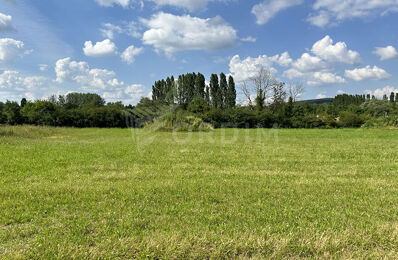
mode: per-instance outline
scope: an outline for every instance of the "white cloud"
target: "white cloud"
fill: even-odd
[[[345,79],[335,74],[328,72],[314,72],[311,77],[313,77],[311,79],[307,81],[308,86],[309,85],[316,86],[326,84],[340,84],[345,83]]]
[[[346,64],[353,65],[361,63],[361,59],[359,53],[355,51],[348,50],[346,43],[342,42],[338,42],[335,44],[333,44],[333,39],[328,35],[314,44],[311,50],[314,54],[328,62],[333,62]]]
[[[372,79],[375,80],[385,79],[391,77],[391,75],[384,70],[376,66],[375,65],[372,69],[371,66],[367,66],[363,68],[359,68],[352,70],[346,70],[345,72],[345,76],[352,79],[356,81],[368,80]]]
[[[214,2],[218,1],[221,2],[225,2],[229,0],[145,0],[146,1],[155,3],[158,7],[169,6],[186,9],[190,11],[205,10],[209,2]],[[144,6],[144,1],[142,0],[138,1],[126,0],[94,0],[102,6],[109,7],[116,5],[119,5],[125,8],[129,7],[132,4],[136,4],[141,10]]]
[[[137,102],[140,97],[145,95],[143,85],[134,84],[126,87],[125,83],[117,79],[115,72],[104,69],[91,68],[87,62],[82,62],[72,61],[71,58],[65,58],[57,61],[55,69],[56,75],[57,76],[56,80],[59,84],[70,83],[75,83],[78,87],[79,91],[88,91],[97,93],[101,95],[106,99],[112,101],[122,100],[126,103],[132,103]]]
[[[249,36],[247,37],[239,39],[244,42],[254,42],[252,43],[256,42],[257,39],[251,36]]]
[[[398,57],[398,53],[396,49],[392,46],[389,46],[385,47],[376,47],[375,51],[373,53],[379,56],[382,61],[384,60],[393,59]]]
[[[302,4],[305,0],[265,0],[265,1],[256,5],[252,8],[252,13],[256,16],[257,20],[257,24],[261,25],[265,24],[273,17],[279,12],[285,9],[298,5]]]
[[[28,77],[24,78],[24,86],[28,89],[37,89],[37,88],[45,86],[48,80],[46,77],[38,76],[30,76],[32,77]]]
[[[327,92],[321,92],[323,93],[319,93],[316,97],[316,99],[322,99],[327,98],[326,93]]]
[[[86,56],[95,57],[101,57],[115,55],[117,54],[117,47],[111,40],[107,39],[101,42],[97,42],[94,46],[91,41],[86,41],[84,45],[83,51]]]
[[[0,32],[9,31],[15,30],[14,29],[12,25],[12,16],[3,14],[4,13],[0,13]]]
[[[39,65],[39,70],[42,71],[47,71],[48,67],[48,65],[46,64],[39,64],[38,67]]]
[[[119,26],[114,25],[110,23],[107,23],[103,24],[101,29],[100,29],[102,36],[108,39],[114,39],[114,35],[115,33],[119,33],[119,34],[123,32],[122,28]]]
[[[115,87],[123,86],[125,82],[119,82],[119,80],[115,78],[115,72],[104,69],[90,68],[87,62],[80,62],[72,61],[71,58],[64,58],[66,59],[61,59],[56,62],[55,72],[57,77],[55,81],[59,83],[72,82],[77,83],[82,89],[91,90],[99,90],[112,89]]]
[[[189,50],[199,50],[212,51],[222,49],[233,46],[237,37],[236,30],[229,25],[219,16],[213,18],[203,19],[195,17],[191,17],[190,15],[178,16],[161,12],[148,19],[142,19],[141,22],[149,28],[143,35],[143,43],[149,45],[153,45],[156,51],[162,51],[169,56],[178,51]]]
[[[338,90],[337,93],[339,95],[345,94],[347,93],[343,90]]]
[[[8,71],[6,70],[0,74],[0,89],[6,89],[11,90],[17,87],[17,86],[21,86],[23,83],[23,79],[24,78],[20,77],[19,72],[15,71]]]
[[[116,25],[109,23],[105,23],[103,24],[101,30],[100,28],[101,33],[105,38],[110,39],[114,39],[116,33],[119,34],[125,34],[134,38],[140,38],[141,34],[137,25],[134,21],[130,21],[132,22],[125,23],[119,26],[120,25]]]
[[[293,61],[290,56],[288,52],[285,52],[280,55],[277,55],[270,57],[270,60],[276,63],[281,66],[283,66],[285,67],[290,65]]]
[[[329,24],[330,20],[330,16],[328,12],[321,10],[318,14],[309,16],[307,20],[309,22],[314,25],[318,27],[324,27]]]
[[[135,60],[135,56],[139,55],[143,50],[143,48],[136,48],[136,47],[132,45],[127,48],[126,49],[121,55],[122,60],[128,63],[128,64],[132,64]]]
[[[318,41],[312,46],[311,53],[303,53],[301,57],[295,61],[293,61],[290,69],[287,70],[282,74],[289,79],[299,78],[303,78],[307,80],[307,84],[310,85],[315,86],[327,84],[340,84],[345,83],[345,79],[335,73],[336,65],[340,64],[347,65],[356,65],[360,63],[361,59],[359,53],[355,51],[349,50],[344,42],[338,42],[334,44],[332,38],[329,36],[325,36],[324,38]]]
[[[388,98],[391,93],[391,92],[398,93],[398,88],[391,86],[387,86],[383,88],[379,88],[372,91],[373,90],[366,90],[365,93],[373,95],[376,97],[381,99],[385,95],[387,95]]]
[[[0,63],[11,63],[15,62],[18,58],[20,58],[25,54],[30,53],[26,51],[24,49],[24,43],[21,41],[16,40],[9,38],[1,38],[0,41]]]
[[[110,7],[115,5],[119,5],[125,8],[127,8],[129,6],[130,2],[130,0],[94,0],[100,5],[106,7]]]
[[[327,64],[320,58],[316,56],[313,56],[308,53],[303,53],[301,57],[292,64],[293,68],[300,72],[309,72],[318,71],[326,68]]]
[[[311,15],[308,21],[314,25],[319,27],[323,27],[330,24],[337,23],[348,19],[361,18],[372,16],[380,16],[385,15],[391,12],[398,12],[398,1],[394,0],[316,0],[312,8],[317,12]]]
[[[0,73],[0,93],[6,97],[12,100],[17,100],[25,97],[31,100],[35,99],[35,97],[40,97],[39,93],[42,93],[46,87],[49,80],[45,77],[37,76],[24,77],[17,71],[10,71],[8,70]]]
[[[186,9],[190,11],[202,10],[206,8],[209,2],[219,1],[223,1],[225,2],[227,0],[146,0],[152,2],[158,5],[159,7],[167,5]]]
[[[239,55],[235,55],[230,61],[229,68],[230,72],[234,77],[237,82],[242,82],[240,81],[246,80],[254,76],[258,73],[259,68],[263,67],[269,69],[272,73],[276,73],[278,71],[272,67],[273,61],[267,55],[263,55],[256,58],[248,57],[242,61]]]

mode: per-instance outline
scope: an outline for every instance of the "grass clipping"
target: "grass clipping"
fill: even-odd
[[[211,131],[214,129],[212,125],[208,123],[204,123],[202,119],[192,115],[188,113],[180,112],[172,112],[174,113],[169,113],[162,116],[157,119],[152,123],[148,124],[145,128],[154,131],[167,131],[172,132],[170,131],[183,132],[206,132]]]

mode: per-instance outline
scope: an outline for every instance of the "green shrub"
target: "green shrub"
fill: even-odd
[[[384,117],[372,118],[368,120],[364,123],[362,127],[365,128],[398,128],[398,116],[390,116],[388,117]]]
[[[181,111],[169,113],[160,117],[153,122],[147,125],[146,128],[155,131],[175,131],[179,132],[190,131],[194,132],[205,131],[209,131],[213,130],[213,126],[208,123],[204,123],[202,119],[188,113]]]

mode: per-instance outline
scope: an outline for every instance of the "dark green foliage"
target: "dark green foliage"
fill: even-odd
[[[357,114],[352,112],[346,111],[342,112],[341,111],[338,124],[342,127],[360,127],[364,122],[362,118]]]
[[[199,73],[198,73],[196,78],[195,85],[195,97],[196,97],[200,98],[204,100],[206,98],[205,91],[206,88],[205,77],[203,74]]]
[[[255,105],[255,107],[257,111],[262,111],[264,109],[265,103],[265,94],[264,96],[263,91],[264,90],[260,89],[258,94],[255,100],[256,107]]]
[[[366,99],[365,95],[353,95],[343,94],[335,97],[334,101],[334,105],[339,108],[344,109],[348,107],[348,106],[352,104],[356,105],[360,105],[366,101]]]
[[[4,103],[2,102],[0,102],[0,124],[2,124],[6,123],[6,119],[4,114],[3,113],[4,107]]]
[[[390,97],[390,102],[393,103],[395,102],[395,93],[393,92],[391,92]]]
[[[97,94],[85,93],[70,93],[66,96],[65,100],[65,104],[64,105],[69,109],[73,109],[85,107],[101,107],[105,105],[105,101],[102,97]]]
[[[226,99],[228,87],[227,79],[225,74],[223,73],[221,73],[220,76],[220,83],[221,101],[221,108],[226,107]]]
[[[236,105],[236,100],[237,96],[235,84],[234,80],[232,76],[229,76],[228,81],[228,87],[225,98],[225,103],[227,108],[234,108]]]
[[[7,101],[4,105],[2,110],[4,111],[2,112],[4,119],[4,123],[11,125],[15,125],[23,123],[23,120],[20,114],[20,107],[18,103],[16,102]]]
[[[56,112],[57,108],[55,104],[49,101],[40,101],[27,103],[21,110],[21,114],[23,117],[25,123],[37,125],[41,125],[56,126],[57,119]]]
[[[210,80],[210,89],[211,103],[213,107],[217,108],[221,108],[222,104],[222,95],[217,74],[212,74]]]
[[[361,108],[367,113],[374,117],[378,117],[387,116],[390,114],[391,110],[391,108],[388,102],[389,101],[383,100],[372,99],[365,102],[361,105]]]
[[[27,102],[26,98],[22,98],[20,103],[20,107],[23,108],[27,103]]]
[[[206,86],[205,96],[205,100],[208,106],[212,105],[211,104],[210,95],[210,91],[209,86]]]

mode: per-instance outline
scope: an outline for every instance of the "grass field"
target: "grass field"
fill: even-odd
[[[149,133],[124,129],[65,129],[25,127],[0,127],[0,258],[125,258],[283,258],[398,258],[398,132],[393,130],[261,130],[216,130],[210,133]]]

